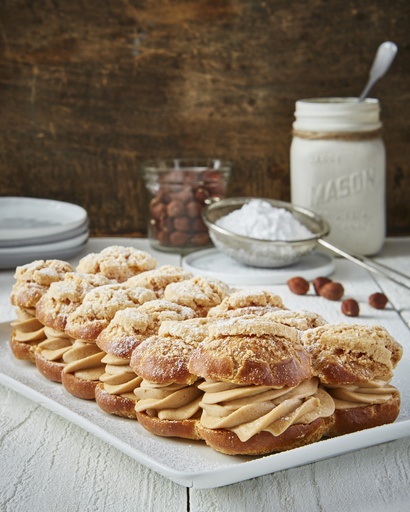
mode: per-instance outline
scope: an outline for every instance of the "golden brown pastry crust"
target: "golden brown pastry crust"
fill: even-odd
[[[51,361],[45,358],[36,350],[34,353],[36,367],[43,376],[49,380],[60,383],[62,383],[62,372],[65,365],[62,363],[54,361]]]
[[[13,330],[10,342],[10,347],[15,358],[28,361],[33,363],[35,362],[34,347],[28,343],[20,342],[15,339]]]
[[[89,342],[96,342],[98,336],[109,324],[119,310],[131,307],[137,307],[148,301],[155,300],[155,294],[150,290],[143,288],[130,288],[123,284],[111,284],[95,288],[86,294],[80,306],[68,316],[65,331],[69,335],[74,338]]]
[[[265,319],[275,321],[296,329],[300,331],[303,331],[323,325],[328,323],[322,316],[316,313],[307,311],[275,310],[277,311],[267,312],[264,316]]]
[[[201,343],[192,355],[188,366],[191,373],[208,379],[231,382],[237,384],[248,384],[274,386],[294,386],[312,376],[309,356],[300,343],[297,330],[259,317],[254,318],[239,318],[218,321],[209,326],[209,337]]]
[[[77,267],[77,272],[93,274],[100,274],[108,278],[120,282],[124,282],[133,276],[145,271],[153,270],[157,265],[157,261],[147,252],[130,247],[116,245],[107,247],[98,253],[91,253],[82,258]]]
[[[175,420],[161,420],[156,417],[152,417],[144,412],[137,412],[137,418],[140,424],[148,431],[156,435],[164,437],[175,437],[194,440],[200,440],[202,439],[197,429],[198,424],[198,420],[194,419],[189,419],[177,421]]]
[[[260,316],[278,309],[286,309],[280,296],[266,291],[246,290],[239,290],[234,292],[230,295],[224,298],[220,304],[210,309],[208,313],[208,317],[213,318],[227,318],[254,314]]]
[[[177,267],[170,265],[165,265],[155,269],[143,272],[133,277],[129,278],[126,282],[127,285],[133,287],[142,287],[147,288],[153,291],[157,298],[163,298],[165,289],[169,284],[186,280],[192,278],[193,274],[185,270],[181,267]]]
[[[226,284],[219,280],[198,276],[193,277],[193,278],[179,282],[169,284],[165,289],[164,298],[171,301],[191,308],[196,311],[197,315],[202,317],[206,316],[209,310],[213,307],[220,304],[223,299],[232,293],[232,289]]]
[[[73,267],[67,262],[59,260],[36,260],[25,265],[17,267],[14,277],[16,281],[12,289],[10,300],[13,305],[23,308],[31,308],[35,307],[39,300],[49,288],[52,283],[62,280],[65,274],[69,272],[73,272]]]
[[[129,398],[119,395],[114,395],[109,393],[104,389],[104,385],[100,381],[95,388],[95,398],[96,402],[101,409],[107,413],[131,419],[136,419],[137,415],[135,408],[135,401]]]
[[[398,416],[400,411],[400,395],[398,390],[389,401],[382,403],[354,408],[344,409],[335,409],[334,416],[335,421],[333,425],[326,434],[327,437],[333,437],[351,433],[358,431],[383,425],[394,422]]]
[[[64,387],[69,393],[78,398],[89,400],[95,400],[95,389],[99,381],[94,381],[82,379],[75,376],[74,374],[65,372],[63,371],[61,375],[62,377],[62,383]]]
[[[312,443],[321,439],[331,426],[334,421],[332,417],[327,418],[319,418],[308,424],[297,424],[293,425],[287,429],[279,436],[273,436],[270,432],[263,431],[251,437],[248,441],[242,442],[234,432],[230,430],[220,429],[210,429],[204,427],[198,423],[197,427],[199,435],[205,440],[206,444],[217,451],[230,455],[263,455],[275,452],[279,452],[292,449]]]
[[[172,321],[164,322],[160,328],[158,334],[147,339],[133,351],[130,364],[137,375],[151,382],[162,384],[176,383],[181,384],[191,384],[198,379],[188,369],[188,364],[191,353],[204,339],[208,332],[209,321],[204,318],[195,318],[178,322]]]
[[[74,311],[82,302],[86,294],[91,290],[100,286],[106,285],[113,282],[101,275],[83,274],[70,272],[65,275],[63,280],[51,284],[49,289],[42,297],[37,304],[36,309],[36,316],[42,324],[57,330],[64,331],[66,324],[68,315]]]
[[[338,385],[364,382],[390,375],[402,356],[402,346],[381,326],[369,326],[354,324],[327,324],[304,332],[301,339],[303,344],[311,355],[313,371],[323,384],[334,384]]]

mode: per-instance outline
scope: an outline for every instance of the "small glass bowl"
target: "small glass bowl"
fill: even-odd
[[[238,209],[255,198],[247,197],[224,199],[210,204],[203,212],[204,221],[209,230],[210,237],[217,249],[239,262],[249,266],[268,268],[277,268],[289,266],[296,263],[302,258],[312,252],[317,245],[319,239],[327,235],[330,230],[328,223],[319,216],[309,210],[279,200],[262,199],[274,207],[286,209],[302,224],[312,232],[312,237],[299,240],[279,241],[265,240],[239,235],[221,227],[216,224],[219,219]]]
[[[148,235],[152,247],[158,250],[182,254],[186,254],[212,245],[207,227],[202,218],[202,211],[205,204],[224,198],[226,189],[231,173],[231,163],[226,161],[200,158],[192,159],[176,159],[153,160],[142,163],[141,173],[150,196],[149,201],[149,212]]]

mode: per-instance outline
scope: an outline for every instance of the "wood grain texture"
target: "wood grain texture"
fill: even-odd
[[[388,234],[410,233],[409,101],[409,1],[401,0],[383,2],[344,0],[316,0],[289,2],[285,0],[184,0],[62,1],[2,0],[0,6],[0,195],[19,195],[52,198],[76,202],[89,210],[92,235],[141,235],[146,232],[145,191],[137,169],[145,158],[172,156],[212,156],[232,159],[235,171],[228,194],[260,196],[290,200],[289,165],[290,134],[295,101],[305,96],[357,96],[363,87],[377,47],[384,40],[394,40],[400,49],[390,72],[371,91],[381,100],[388,160],[387,197]]]

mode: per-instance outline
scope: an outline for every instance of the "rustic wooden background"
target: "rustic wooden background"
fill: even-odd
[[[315,96],[357,96],[365,84],[378,45],[385,40],[396,41],[400,51],[389,73],[373,88],[372,95],[380,98],[388,158],[387,198],[388,234],[410,234],[409,72],[410,4],[408,0],[375,1],[371,0],[226,0],[86,0],[0,0],[0,195],[44,197],[70,201],[83,205],[89,211],[92,235],[145,235],[146,214],[142,206],[146,194],[137,169],[145,158],[172,156],[211,156],[233,160],[234,172],[228,195],[248,195],[290,200],[289,152],[295,100]]]

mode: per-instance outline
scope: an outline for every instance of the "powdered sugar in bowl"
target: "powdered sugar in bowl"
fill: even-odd
[[[203,212],[203,217],[208,228],[211,239],[217,249],[236,260],[246,265],[257,267],[272,268],[286,267],[296,263],[315,249],[319,239],[327,235],[330,230],[326,221],[309,210],[281,201],[269,199],[259,199],[248,197],[222,199],[209,205]]]

